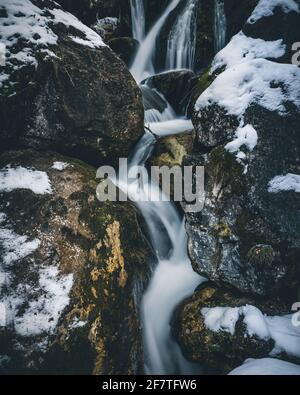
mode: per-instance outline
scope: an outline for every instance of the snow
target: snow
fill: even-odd
[[[62,171],[69,167],[69,164],[64,162],[58,161],[57,161],[53,163],[52,169],[59,170],[57,171]]]
[[[253,306],[249,305],[245,306],[232,308],[228,307],[202,308],[201,312],[203,316],[206,327],[214,332],[224,331],[234,336],[236,324],[240,317],[244,317],[243,321],[247,328],[247,334],[251,337],[255,335],[261,339],[270,339],[270,334],[268,328],[266,324],[265,319],[260,310]]]
[[[14,70],[27,64],[37,67],[37,62],[33,51],[29,46],[29,44],[33,44],[34,46],[43,48],[57,43],[57,36],[48,25],[48,18],[43,15],[42,10],[35,6],[28,0],[13,0],[8,2],[7,0],[0,0],[0,8],[4,8],[7,14],[7,18],[1,18],[0,31],[1,42],[6,46],[6,64],[10,65]],[[18,53],[12,52],[12,47],[17,44],[20,39],[20,35],[25,43]],[[4,80],[4,72],[0,73],[0,89]]]
[[[69,293],[73,284],[73,275],[59,276],[59,272],[58,268],[54,266],[50,266],[39,271],[39,285],[38,290],[42,291],[42,295],[37,299],[30,301],[28,306],[23,315],[14,316],[14,325],[16,332],[23,336],[31,336],[38,335],[44,332],[53,333],[57,325],[62,312],[69,303]]]
[[[201,312],[205,319],[205,324],[207,328],[215,332],[223,331],[234,335],[235,331],[235,326],[240,314],[239,308],[216,307],[214,308],[202,308]]]
[[[33,4],[30,0],[0,0],[0,9],[3,8],[6,12],[7,16],[0,19],[0,32],[1,42],[6,48],[6,62],[9,72],[15,71],[27,65],[37,67],[38,63],[36,55],[39,53],[44,54],[48,57],[57,57],[49,48],[53,49],[58,44],[58,37],[52,27],[60,23],[77,30],[80,37],[69,37],[79,44],[87,45],[93,48],[97,48],[105,46],[100,36],[95,32],[83,24],[73,15],[59,8],[49,9],[41,9]],[[9,81],[9,75],[2,70],[0,74],[0,88]],[[19,52],[14,51],[17,47],[17,43]],[[54,1],[53,5],[59,7]]]
[[[263,340],[273,339],[275,343],[275,348],[271,351],[271,356],[277,356],[284,352],[288,355],[295,357],[300,358],[300,328],[293,325],[292,320],[292,315],[280,316],[268,316],[263,314],[256,306],[246,305],[247,306],[235,307],[224,307],[204,308],[200,311],[204,318],[204,322],[207,328],[212,331],[215,332],[223,331],[234,335],[237,321],[241,318],[246,326],[246,332],[249,337],[255,336]]]
[[[31,254],[39,247],[40,242],[37,238],[29,242],[27,236],[21,236],[12,231],[10,228],[0,227],[0,246],[3,251],[2,258],[4,265],[10,265],[15,262],[26,257]]]
[[[228,374],[230,375],[300,375],[300,366],[288,362],[270,358],[266,358],[262,359],[247,359],[242,366],[238,367]]]
[[[52,194],[52,189],[51,184],[49,179],[47,173],[39,171],[32,169],[28,169],[21,166],[14,168],[8,166],[0,170],[0,192],[10,192],[16,189],[28,189],[37,194]]]
[[[293,191],[299,193],[300,193],[300,175],[296,174],[294,174],[288,173],[290,174],[274,177],[269,183],[268,192],[273,193],[278,193],[284,191]]]
[[[241,119],[250,105],[257,104],[268,110],[277,112],[284,116],[287,111],[285,106],[286,102],[292,102],[300,109],[300,70],[297,66],[288,64],[280,64],[263,59],[257,59],[247,62],[238,64],[222,72],[205,92],[199,97],[196,103],[195,110],[199,111],[214,104],[224,108],[228,114],[237,116]]]
[[[260,19],[264,17],[272,16],[276,7],[280,7],[283,12],[288,13],[293,11],[299,13],[300,11],[299,4],[298,0],[260,0],[249,19],[248,18],[248,23],[252,24],[256,22]]]
[[[240,32],[231,39],[227,46],[216,55],[212,65],[211,72],[212,73],[219,69],[225,67],[226,69],[240,63],[259,58],[272,58],[276,59],[282,57],[285,53],[286,46],[283,44],[283,40],[271,41],[265,41],[261,39],[255,39],[247,36],[242,32]]]
[[[276,345],[272,352],[272,356],[276,356],[283,352],[294,357],[300,358],[300,328],[293,325],[292,320],[293,315],[289,315],[280,317],[282,316],[266,317],[268,327],[272,338],[274,339]]]
[[[236,132],[235,139],[231,142],[226,145],[225,148],[227,150],[231,153],[236,153],[237,151],[237,158],[241,159],[245,157],[244,156],[241,151],[241,147],[245,146],[248,150],[248,151],[252,152],[256,146],[258,141],[258,136],[256,131],[253,127],[252,125],[248,124],[247,125],[243,127],[239,127]]]
[[[16,234],[7,224],[5,228],[1,223],[0,230],[0,248],[1,252],[0,267],[0,327],[10,326],[21,336],[33,336],[45,333],[50,335],[55,329],[62,312],[69,303],[69,294],[73,284],[73,274],[61,275],[57,267],[53,265],[47,267],[35,265],[33,258],[30,259],[29,264],[21,260],[29,256],[39,248],[41,241],[37,239],[29,241],[27,236]],[[16,273],[20,268],[20,264],[25,278],[21,281]]]
[[[98,34],[78,20],[76,17],[69,13],[64,11],[58,8],[57,9],[49,10],[49,12],[53,15],[54,19],[54,23],[61,23],[68,27],[71,27],[77,30],[86,37],[83,38],[85,44],[83,45],[88,45],[93,48],[97,48],[101,47],[106,46],[103,41],[99,34]],[[78,43],[78,40],[76,41],[76,37],[70,36],[73,40]]]

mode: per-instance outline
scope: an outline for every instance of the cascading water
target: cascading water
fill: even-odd
[[[172,0],[156,23],[154,25],[146,37],[141,44],[135,59],[131,68],[131,72],[135,79],[139,83],[144,79],[148,77],[154,73],[153,58],[155,52],[156,46],[156,42],[157,38],[169,15],[176,7],[179,4],[180,0]]]
[[[196,30],[197,26],[196,22],[197,18],[197,8],[198,0],[186,0],[186,4],[182,12],[178,17],[174,25],[169,34],[167,43],[166,66],[166,70],[180,69],[185,68],[193,70],[194,66],[196,42]]]
[[[149,286],[143,297],[141,308],[144,332],[145,360],[145,373],[150,374],[200,374],[202,368],[185,360],[178,345],[172,340],[170,332],[170,322],[174,309],[185,297],[189,296],[204,279],[194,272],[187,254],[187,238],[185,230],[185,222],[180,216],[173,202],[158,199],[162,192],[158,186],[150,181],[142,184],[137,170],[137,166],[145,167],[146,161],[150,156],[156,143],[156,139],[153,134],[146,132],[134,151],[130,159],[129,169],[120,169],[118,184],[121,190],[125,190],[136,203],[145,220],[151,243],[156,254],[158,263],[155,269]],[[176,118],[176,114],[165,98],[159,93],[148,86],[147,82],[141,85],[144,100],[145,112],[145,122],[158,137],[187,131],[193,128],[191,121],[185,118]],[[171,0],[166,9],[142,42],[131,69],[132,74],[138,83],[154,73],[153,58],[155,54],[157,37],[171,12],[175,9],[181,0]],[[189,7],[185,7],[176,22],[177,27],[172,29],[173,33],[177,35],[182,26],[189,22],[189,26],[185,32],[186,38],[180,42],[180,51],[174,55],[176,64],[192,65],[195,43],[192,39],[189,49],[185,50],[184,44],[194,28],[193,21],[197,18],[193,15],[196,9],[195,5],[197,0],[188,0]],[[130,183],[126,178],[130,172]],[[152,200],[146,198],[152,196]]]
[[[173,341],[170,335],[170,322],[172,314],[177,304],[190,295],[193,291],[204,279],[193,271],[191,264],[187,255],[187,238],[185,230],[185,224],[175,207],[171,202],[159,200],[161,191],[159,186],[150,181],[141,185],[138,176],[138,166],[143,166],[151,154],[156,141],[155,137],[147,131],[134,151],[129,163],[128,174],[124,174],[121,168],[118,186],[124,191],[135,201],[146,222],[153,248],[157,256],[158,264],[154,271],[150,285],[143,298],[142,305],[142,313],[144,332],[145,354],[145,373],[150,374],[197,374],[201,373],[199,366],[185,360],[178,345]],[[152,197],[152,201],[147,201],[148,196]],[[126,179],[129,174],[131,182]]]
[[[215,14],[214,21],[214,25],[215,47],[215,53],[219,52],[220,50],[224,48],[226,43],[227,25],[225,10],[224,0],[215,0],[214,12]]]
[[[132,29],[133,38],[140,42],[142,42],[145,36],[145,15],[144,4],[144,0],[130,0],[131,9]]]

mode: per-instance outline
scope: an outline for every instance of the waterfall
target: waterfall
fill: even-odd
[[[131,9],[132,29],[133,38],[140,42],[144,41],[145,33],[145,15],[144,4],[144,0],[130,0]]]
[[[215,5],[214,10],[215,14],[214,21],[214,25],[215,47],[215,53],[219,52],[222,48],[224,48],[226,43],[227,25],[225,10],[224,0],[215,0]]]
[[[197,8],[198,0],[186,0],[186,4],[182,12],[178,17],[174,25],[169,34],[167,43],[166,66],[166,70],[179,69],[185,68],[190,69],[194,68],[195,51],[196,47],[197,17]]]
[[[178,4],[179,4],[180,0],[172,0],[156,23],[154,25],[146,37],[142,42],[138,51],[135,59],[131,68],[131,72],[137,82],[140,82],[154,73],[153,58],[155,53],[156,45],[156,41],[159,34],[170,13],[175,9]]]
[[[162,192],[159,186],[149,181],[145,184],[141,183],[136,167],[141,166],[146,169],[146,162],[151,155],[155,146],[156,139],[152,133],[146,132],[134,150],[130,158],[128,169],[120,169],[118,184],[119,188],[128,194],[136,204],[144,219],[152,246],[156,254],[158,264],[154,270],[150,284],[143,297],[141,308],[143,325],[145,360],[145,373],[150,375],[159,374],[201,374],[199,365],[188,362],[184,357],[177,343],[172,339],[170,331],[170,321],[175,308],[182,300],[192,294],[194,290],[204,279],[193,271],[187,252],[187,237],[185,229],[185,221],[181,218],[175,205],[171,202],[161,198]],[[191,121],[185,118],[177,118],[176,114],[164,96],[156,90],[149,87],[146,80],[141,86],[145,110],[145,121],[153,132],[160,137],[184,132],[193,128]],[[195,13],[197,0],[187,0],[187,4],[172,30],[169,37],[168,56],[174,67],[192,67],[195,53],[194,31],[196,18]],[[138,52],[131,68],[131,72],[138,83],[155,73],[153,59],[156,53],[156,42],[162,28],[171,12],[175,9],[181,0],[170,0],[169,4],[140,45]],[[131,1],[132,7],[134,30],[139,22],[137,2]],[[127,180],[127,170],[131,173],[131,180]],[[150,202],[146,200],[149,194],[153,197]]]
[[[190,295],[193,291],[204,279],[193,271],[187,252],[187,237],[184,223],[173,203],[159,199],[161,191],[158,185],[154,184],[150,181],[144,186],[138,180],[138,171],[135,180],[132,176],[132,169],[135,173],[136,165],[145,167],[145,163],[152,153],[156,140],[151,133],[146,132],[136,147],[130,159],[129,168],[132,177],[129,184],[126,178],[127,174],[123,174],[121,168],[118,184],[121,189],[133,197],[144,219],[150,235],[150,240],[157,257],[158,264],[154,271],[149,287],[144,295],[141,307],[144,331],[145,359],[145,370],[147,374],[201,374],[199,365],[188,362],[183,356],[179,347],[171,337],[170,332],[170,322],[174,309],[182,300]],[[145,197],[150,195],[156,198],[147,202]]]

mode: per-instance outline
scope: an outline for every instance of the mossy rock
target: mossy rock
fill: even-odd
[[[214,370],[216,373],[227,373],[236,367],[241,365],[247,358],[262,358],[267,356],[274,347],[274,340],[263,340],[255,336],[250,336],[243,321],[243,315],[239,318],[235,326],[235,331],[233,335],[231,333],[223,331],[215,332],[207,328],[205,324],[204,317],[201,312],[203,308],[226,307],[239,307],[248,305],[252,305],[258,308],[264,313],[270,315],[274,315],[287,312],[290,307],[281,303],[276,299],[269,301],[265,301],[254,299],[236,292],[223,290],[210,283],[205,283],[199,287],[192,297],[184,301],[177,309],[174,315],[172,323],[173,333],[179,344],[186,358],[191,361],[199,363]]]
[[[137,304],[141,295],[133,289],[143,289],[149,278],[149,266],[152,254],[138,224],[135,208],[129,203],[99,202],[96,197],[96,170],[82,162],[53,153],[26,150],[8,152],[0,156],[0,170],[9,164],[11,169],[20,167],[46,173],[52,188],[52,193],[36,194],[30,188],[1,191],[0,210],[2,214],[0,244],[1,253],[0,268],[10,279],[10,286],[1,289],[0,298],[9,301],[21,298],[21,302],[17,304],[9,325],[0,329],[0,354],[8,356],[10,362],[4,367],[6,373],[87,374],[137,374],[143,372],[142,336]],[[36,243],[35,249],[14,259],[10,267],[5,264],[9,252],[3,235],[13,232],[21,243]],[[50,290],[46,286],[52,278],[43,280],[42,273],[53,273],[56,283]],[[66,282],[68,290],[59,288],[61,295],[55,300],[55,289]],[[66,165],[60,170],[52,166],[54,162],[62,162]],[[54,307],[61,304],[57,311]],[[27,291],[19,293],[20,289]]]

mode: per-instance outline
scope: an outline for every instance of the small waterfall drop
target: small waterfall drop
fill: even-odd
[[[145,17],[144,0],[130,0],[131,9],[132,29],[133,38],[140,42],[144,41],[145,33]]]
[[[154,73],[153,58],[155,53],[156,45],[156,41],[159,34],[170,13],[175,9],[178,4],[179,4],[180,0],[172,0],[158,20],[154,25],[146,37],[141,44],[135,59],[131,68],[131,72],[135,79],[139,83],[144,79],[148,77]]]
[[[215,47],[215,53],[219,52],[220,50],[224,48],[226,44],[227,24],[225,9],[224,0],[215,0],[214,13],[215,13],[214,20],[214,25]]]
[[[166,66],[166,70],[180,69],[185,68],[193,70],[194,66],[196,44],[197,18],[197,8],[198,0],[186,0],[186,4],[182,12],[178,17],[173,27],[170,32],[167,43]]]

